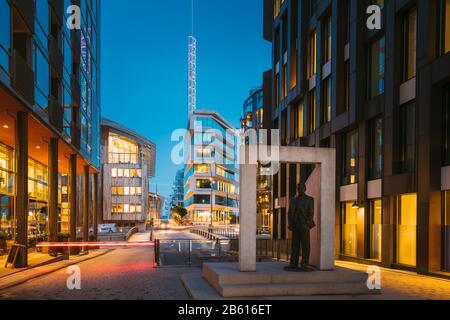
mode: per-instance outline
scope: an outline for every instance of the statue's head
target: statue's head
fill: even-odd
[[[306,184],[304,183],[299,183],[297,186],[297,191],[300,196],[304,195],[307,189],[306,188]]]

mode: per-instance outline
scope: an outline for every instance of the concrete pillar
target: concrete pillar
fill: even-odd
[[[90,194],[90,167],[85,165],[84,169],[83,182],[83,242],[88,242],[89,240],[89,216]]]
[[[77,154],[71,154],[69,161],[69,176],[70,190],[69,194],[70,212],[70,225],[69,229],[70,235],[70,242],[76,242],[77,212]]]
[[[28,114],[21,112],[17,114],[16,131],[16,142],[17,164],[16,196],[16,208],[17,230],[16,243],[20,245],[28,246]],[[24,255],[20,256],[16,264],[16,267],[27,267],[28,262],[26,249]]]
[[[95,238],[97,239],[98,233],[98,219],[99,209],[98,211],[99,205],[99,200],[98,196],[99,196],[98,188],[99,188],[98,184],[99,180],[98,177],[98,173],[94,174],[94,193],[93,198],[94,196],[93,203],[93,230]]]
[[[241,272],[256,272],[256,216],[257,190],[256,185],[257,169],[257,165],[251,165],[244,164],[240,166],[240,190],[245,190],[245,193],[241,194],[240,209],[240,225],[239,248],[239,267]]]
[[[58,238],[58,139],[53,137],[50,141],[48,151],[48,171],[49,193],[48,204],[49,236],[49,242],[56,242]]]

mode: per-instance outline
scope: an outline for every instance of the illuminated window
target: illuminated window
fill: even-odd
[[[342,203],[341,214],[341,254],[348,256],[355,257],[357,256],[357,221],[358,209],[353,207],[353,202]]]
[[[110,132],[108,145],[109,149],[109,163],[125,163],[138,164],[138,145],[130,140]]]
[[[295,139],[302,138],[304,135],[304,129],[303,125],[304,121],[303,114],[303,101],[300,101],[295,107],[294,113],[295,117],[294,124],[294,137]]]
[[[450,52],[450,0],[440,0],[440,16],[439,14],[440,20],[440,31],[440,53],[442,54],[446,54]]]
[[[209,164],[195,164],[194,167],[194,172],[197,173],[209,173],[211,172],[211,168]]]
[[[29,197],[36,200],[48,201],[48,172],[47,167],[34,160],[30,159],[28,161],[28,189]]]
[[[371,257],[369,258],[376,260],[381,261],[382,255],[382,224],[383,226],[382,217],[383,217],[382,212],[383,212],[382,205],[382,200],[380,199],[370,201],[370,253]]]
[[[342,140],[342,172],[341,181],[342,185],[346,185],[353,184],[358,182],[358,131],[354,130],[343,135]]]
[[[316,124],[317,118],[316,120],[317,112],[317,102],[316,91],[314,88],[309,94],[309,98],[308,123],[308,133],[311,134],[316,131],[317,122]]]
[[[396,245],[397,263],[410,266],[416,266],[416,245],[417,223],[417,194],[411,194],[409,195],[402,195],[397,198],[396,215],[397,220],[396,226],[397,226],[396,230],[397,238]]]
[[[309,38],[309,42],[308,67],[308,78],[310,78],[316,74],[317,68],[317,33],[318,32],[314,31],[310,34]]]
[[[0,193],[5,194],[12,194],[14,191],[14,152],[10,149],[0,145]]]
[[[445,191],[444,198],[443,196],[444,208],[444,236],[443,234],[445,258],[444,269],[446,271],[450,271],[450,191]]]
[[[329,77],[323,82],[322,95],[322,124],[325,124],[331,121],[331,78]]]

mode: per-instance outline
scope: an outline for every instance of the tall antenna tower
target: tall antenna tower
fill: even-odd
[[[197,54],[196,56],[197,50],[197,41],[194,35],[194,0],[191,0],[191,7],[192,11],[191,20],[191,34],[188,38],[188,117],[193,114],[196,109],[197,102],[196,91],[196,66]]]

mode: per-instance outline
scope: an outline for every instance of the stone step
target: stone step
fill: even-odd
[[[368,289],[366,284],[353,282],[345,283],[340,283],[283,283],[271,284],[229,285],[221,285],[218,292],[225,298],[240,298],[286,296],[306,296],[329,295],[354,295],[379,293]]]
[[[336,270],[330,271],[300,272],[286,272],[280,264],[279,269],[273,268],[273,264],[260,264],[257,273],[241,273],[226,269],[232,268],[232,265],[222,265],[221,272],[217,272],[216,266],[212,267],[206,263],[203,266],[203,276],[211,282],[221,285],[234,285],[257,284],[263,283],[270,284],[279,284],[300,283],[304,284],[323,283],[366,283],[368,277],[367,273],[357,272],[348,269],[336,268]]]

